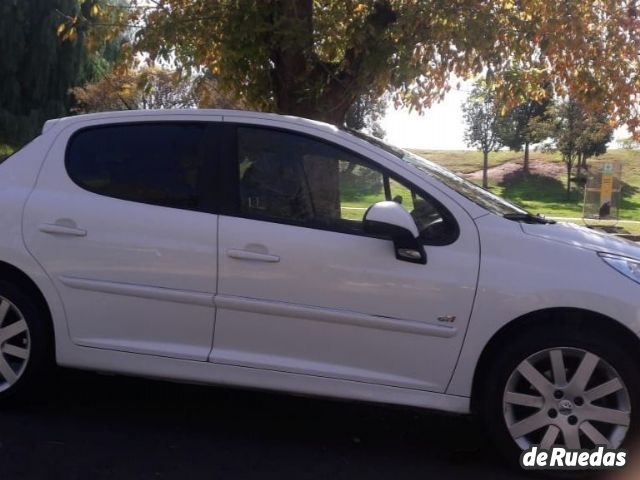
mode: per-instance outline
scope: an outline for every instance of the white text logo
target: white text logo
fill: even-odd
[[[542,449],[538,446],[534,446],[523,452],[520,458],[520,463],[523,469],[540,469],[595,470],[619,468],[626,466],[627,461],[627,451],[620,449],[608,449],[604,447],[598,447],[593,450],[572,450],[559,447],[555,447],[548,450]]]

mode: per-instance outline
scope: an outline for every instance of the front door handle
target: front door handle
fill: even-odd
[[[53,224],[44,223],[39,226],[39,231],[46,233],[55,235],[59,235],[76,236],[83,237],[87,235],[87,231],[83,229],[68,225],[60,224],[57,223]]]
[[[272,263],[276,263],[280,261],[280,257],[276,255],[255,252],[247,250],[235,249],[229,249],[226,254],[231,258],[237,259],[258,261]]]

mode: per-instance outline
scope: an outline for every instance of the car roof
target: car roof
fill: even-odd
[[[189,117],[195,117],[218,116],[236,119],[251,119],[270,120],[295,126],[307,126],[326,131],[328,133],[337,133],[341,131],[338,127],[322,122],[294,116],[243,110],[215,109],[162,109],[158,110],[136,110],[114,111],[86,114],[64,117],[46,121],[43,127],[43,133],[55,126],[67,125],[88,120],[108,120],[113,118],[124,119],[128,117],[134,117],[139,120],[142,116],[148,119],[157,118],[170,115],[175,119],[175,115]]]

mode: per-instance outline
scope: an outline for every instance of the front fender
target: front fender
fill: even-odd
[[[533,312],[559,308],[570,308],[589,311],[614,319],[636,335],[640,333],[640,286],[617,272],[602,261],[594,251],[577,245],[565,244],[524,234],[518,223],[505,220],[492,214],[477,220],[480,233],[482,253],[478,289],[468,330],[458,363],[446,392],[453,395],[470,396],[475,369],[482,353],[492,338],[509,323]]]

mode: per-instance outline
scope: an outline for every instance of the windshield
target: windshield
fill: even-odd
[[[378,139],[356,131],[350,131],[350,133],[376,146],[381,148],[407,163],[439,181],[463,196],[487,210],[493,213],[500,215],[527,214],[526,210],[482,188],[435,163],[410,152],[388,144]]]

